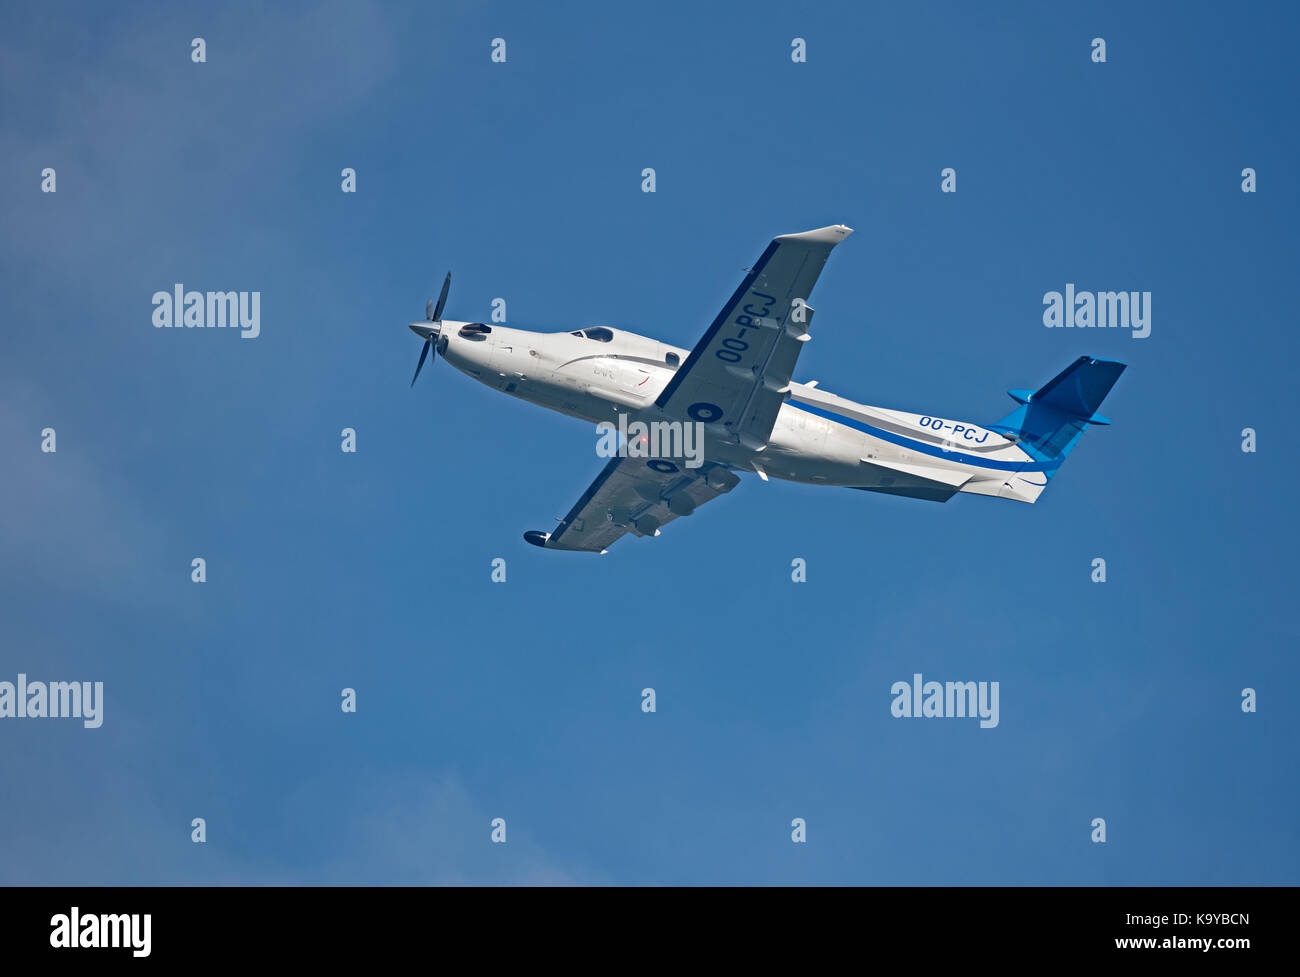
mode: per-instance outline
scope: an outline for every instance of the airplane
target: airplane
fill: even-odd
[[[1008,390],[1018,407],[996,423],[981,424],[864,405],[792,379],[797,358],[807,340],[814,311],[806,302],[832,249],[853,232],[843,224],[775,237],[691,351],[604,325],[550,333],[441,318],[452,278],[448,272],[437,301],[426,303],[426,320],[408,325],[424,342],[411,386],[431,353],[489,387],[569,416],[638,433],[657,424],[668,433],[690,422],[703,437],[694,465],[683,453],[684,436],[665,439],[673,450],[650,457],[626,441],[554,530],[525,532],[526,542],[547,549],[603,553],[623,535],[658,537],[662,526],[735,489],[742,473],[809,484],[844,487],[944,503],[959,492],[1034,503],[1089,426],[1111,423],[1097,411],[1126,364],[1082,355],[1038,390]]]

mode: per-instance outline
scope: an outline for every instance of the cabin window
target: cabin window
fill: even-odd
[[[671,367],[675,368],[679,366],[680,362],[679,354],[672,352],[668,352],[665,357],[666,364]]]

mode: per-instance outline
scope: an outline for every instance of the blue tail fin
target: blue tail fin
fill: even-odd
[[[1109,420],[1096,411],[1127,365],[1122,363],[1082,356],[1037,391],[1013,390],[1008,392],[1021,406],[991,427],[994,431],[1017,438],[1021,447],[1038,461],[1064,460],[1090,424],[1110,424]]]

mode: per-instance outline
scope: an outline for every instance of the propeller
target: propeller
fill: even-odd
[[[412,388],[422,369],[432,344],[431,339],[426,339],[424,344],[418,361],[416,370],[411,381]]]
[[[426,320],[435,324],[435,328],[426,330],[421,329],[420,333],[426,337],[411,383],[412,388],[417,379],[434,344],[440,333],[441,317],[448,295],[452,275],[448,271],[436,304],[431,298],[426,304]],[[436,359],[436,350],[433,358]]]

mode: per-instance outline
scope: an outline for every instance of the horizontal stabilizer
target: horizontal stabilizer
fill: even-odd
[[[862,459],[863,462],[902,473],[916,478],[949,486],[957,489],[971,479],[970,472],[936,468],[891,460],[886,462],[878,459]]]
[[[945,502],[960,490],[972,478],[969,472],[949,470],[900,462],[862,458],[862,463],[871,467],[871,476],[863,480],[867,483],[853,488],[940,502]]]

